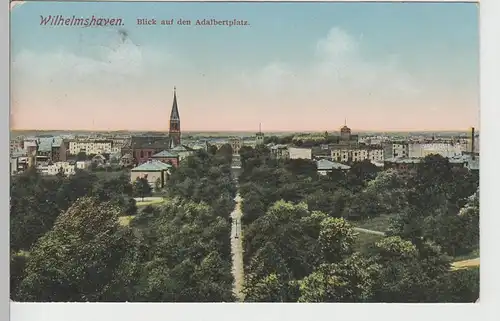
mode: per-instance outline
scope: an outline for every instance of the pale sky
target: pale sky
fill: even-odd
[[[260,122],[264,131],[337,130],[345,121],[354,130],[467,130],[472,126],[479,127],[479,59],[478,6],[472,3],[193,3],[137,2],[91,3],[35,2],[18,5],[11,9],[11,125],[13,129],[110,130],[168,130],[173,89],[176,85],[182,131],[236,131],[257,130]],[[176,19],[248,19],[249,26],[232,27],[172,26],[138,26],[136,18]],[[59,15],[65,16],[122,18],[125,26],[89,27],[40,26],[40,16]]]

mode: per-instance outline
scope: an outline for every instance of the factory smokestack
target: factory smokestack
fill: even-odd
[[[475,129],[476,128],[472,127],[471,132],[471,151],[472,159],[475,159]]]

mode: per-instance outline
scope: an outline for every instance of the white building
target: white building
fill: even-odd
[[[383,162],[384,158],[384,151],[381,147],[380,149],[370,149],[368,152],[368,159],[373,162]]]
[[[90,161],[77,161],[76,164],[76,169],[85,170],[89,168],[90,168],[92,162]]]
[[[243,143],[242,139],[238,137],[234,137],[229,139],[229,143],[231,146],[233,155],[239,155],[239,151],[243,145]]]
[[[388,157],[394,157],[399,158],[397,157],[406,158],[409,156],[409,147],[407,143],[392,143],[391,148],[392,146],[392,155],[385,155]]]
[[[55,163],[47,166],[46,169],[44,167],[44,171],[46,170],[45,174],[50,175],[56,175],[59,173],[61,173],[65,175],[71,175],[75,174],[76,167],[68,162],[57,162]]]
[[[70,140],[69,143],[69,153],[72,155],[76,155],[82,152],[88,155],[92,154],[111,153],[113,150],[113,144],[111,140]]]
[[[10,158],[10,174],[13,175],[17,173],[19,168],[19,160],[16,156],[15,158]]]
[[[276,144],[278,145],[274,145],[269,148],[272,157],[278,159],[285,159],[289,158],[289,153],[288,146],[284,144]]]
[[[424,143],[422,144],[418,143],[413,144],[409,144],[408,157],[413,158],[422,158],[432,154],[437,154],[447,158],[457,157],[461,155],[464,148],[461,144],[441,143]]]
[[[289,158],[292,159],[312,159],[312,149],[310,148],[302,148],[294,147],[290,147],[288,148]]]
[[[368,159],[368,150],[362,149],[351,149],[349,151],[352,161],[357,162],[362,161]]]
[[[370,149],[348,148],[343,149],[335,149],[331,151],[331,156],[332,160],[339,162],[347,162],[352,161],[357,162],[365,160],[376,161],[383,161],[384,157],[384,151],[382,148],[378,149]]]

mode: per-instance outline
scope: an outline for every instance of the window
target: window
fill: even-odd
[[[142,149],[140,152],[140,158],[144,158],[144,152]]]

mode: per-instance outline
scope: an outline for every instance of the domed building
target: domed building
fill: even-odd
[[[351,130],[350,128],[346,126],[346,122],[345,122],[343,127],[341,127],[340,132],[340,136],[341,140],[346,141],[352,140],[351,139]]]

